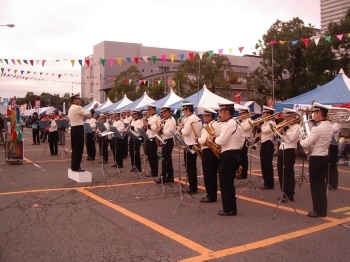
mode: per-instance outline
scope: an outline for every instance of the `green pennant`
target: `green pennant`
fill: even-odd
[[[59,62],[61,60],[56,60],[56,62]]]
[[[213,50],[209,50],[211,51],[208,51],[208,54],[210,58],[213,56]]]
[[[151,56],[152,60],[154,63],[155,65],[157,57],[158,56]]]
[[[105,66],[105,59],[100,58],[100,61],[103,66]]]
[[[331,36],[325,36],[325,40],[329,42],[330,42],[331,38]]]
[[[162,79],[161,84],[165,84],[165,80],[163,80]]]
[[[4,72],[4,68],[1,68],[1,72],[3,73]]]
[[[8,65],[8,59],[4,59],[4,60]]]

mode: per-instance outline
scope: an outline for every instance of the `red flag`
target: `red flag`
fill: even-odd
[[[242,103],[241,102],[241,95],[239,92],[238,94],[234,94],[234,102],[238,104]]]
[[[30,60],[30,63],[33,67],[33,60]]]
[[[140,57],[134,57],[134,60],[136,64],[138,64],[139,58]]]
[[[190,53],[188,53],[190,60],[193,60],[194,53],[192,52]]]
[[[303,41],[306,47],[307,47],[309,43],[309,39],[305,39],[301,40]]]
[[[90,63],[90,60],[89,59],[85,59],[85,62],[88,67]]]
[[[58,74],[59,79],[61,76],[61,74]]]
[[[243,51],[244,47],[239,47],[239,52],[241,53]]]
[[[11,102],[11,109],[14,110],[15,108],[16,96],[14,96]]]

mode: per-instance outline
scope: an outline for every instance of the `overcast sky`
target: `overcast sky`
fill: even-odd
[[[305,24],[310,23],[320,29],[320,0],[297,1],[293,0],[239,0],[130,0],[126,1],[108,0],[93,1],[55,0],[0,0],[0,25],[7,24],[15,24],[14,28],[0,26],[0,58],[9,60],[9,65],[0,62],[0,68],[11,69],[11,73],[18,69],[17,76],[21,70],[32,72],[28,76],[53,80],[80,82],[80,66],[77,62],[73,68],[69,59],[81,59],[93,53],[93,46],[103,41],[112,41],[141,43],[145,46],[149,46],[199,51],[224,49],[224,53],[228,54],[228,48],[233,48],[232,54],[238,55],[251,54],[251,49],[276,20],[288,21],[295,17],[301,18]],[[80,92],[80,85],[50,81],[23,80],[6,77],[0,77],[0,97],[24,97],[29,90],[39,95],[43,92],[62,95],[67,92]],[[13,64],[10,59],[46,59],[45,68],[40,65],[28,66]],[[245,47],[244,51],[240,54],[237,47]],[[68,74],[58,79],[57,74]],[[44,72],[43,76],[38,76],[39,72]],[[68,59],[68,61],[54,61]],[[45,73],[51,73],[47,77]]]

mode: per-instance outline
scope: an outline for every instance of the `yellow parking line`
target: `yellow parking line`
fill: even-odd
[[[342,208],[331,210],[331,212],[338,213],[339,212],[343,212],[349,210],[350,210],[350,207],[344,207]]]
[[[300,230],[270,238],[255,242],[246,244],[239,246],[217,251],[206,254],[181,260],[181,262],[194,262],[205,261],[219,258],[247,251],[265,247],[288,240],[292,239],[323,230],[348,222],[349,217],[344,219],[338,220],[330,222],[316,226]]]
[[[214,251],[212,251],[201,245],[170,230],[156,223],[126,209],[122,207],[112,203],[90,192],[83,188],[78,188],[77,190],[82,193],[88,196],[96,201],[113,209],[123,214],[148,227],[169,238],[170,238],[179,243],[201,254],[207,254]]]

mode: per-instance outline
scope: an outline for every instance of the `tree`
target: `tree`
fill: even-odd
[[[140,86],[138,89],[135,82],[143,78],[143,76],[139,70],[134,66],[130,66],[127,70],[122,72],[114,78],[114,85],[108,94],[109,99],[113,102],[114,101],[120,100],[126,93],[128,97],[128,98],[132,100],[135,100],[139,98],[143,93],[145,89],[145,86]]]
[[[229,60],[226,56],[222,56],[215,54],[210,57],[208,53],[205,53],[200,61],[199,53],[195,55],[192,60],[188,59],[178,66],[178,71],[174,74],[173,81],[180,83],[180,88],[182,96],[187,96],[197,92],[198,90],[202,88],[204,84],[214,93],[219,90],[223,93],[229,90],[231,85],[230,80],[232,80],[233,75],[232,74],[231,64]],[[231,79],[225,78],[224,73],[225,71],[230,77],[231,75]]]
[[[278,99],[283,99],[295,96],[312,89],[328,80],[324,73],[326,69],[332,70],[334,57],[329,46],[324,42],[319,47],[312,43],[307,45],[301,40],[308,39],[317,32],[311,24],[305,25],[302,20],[297,17],[287,22],[278,20],[272,25],[256,46],[257,49],[262,46],[258,53],[262,59],[260,68],[256,70],[248,77],[247,82],[248,88],[254,88],[265,95],[272,96],[272,91],[271,86],[274,78],[275,96]],[[321,48],[324,52],[321,56],[319,53]]]

